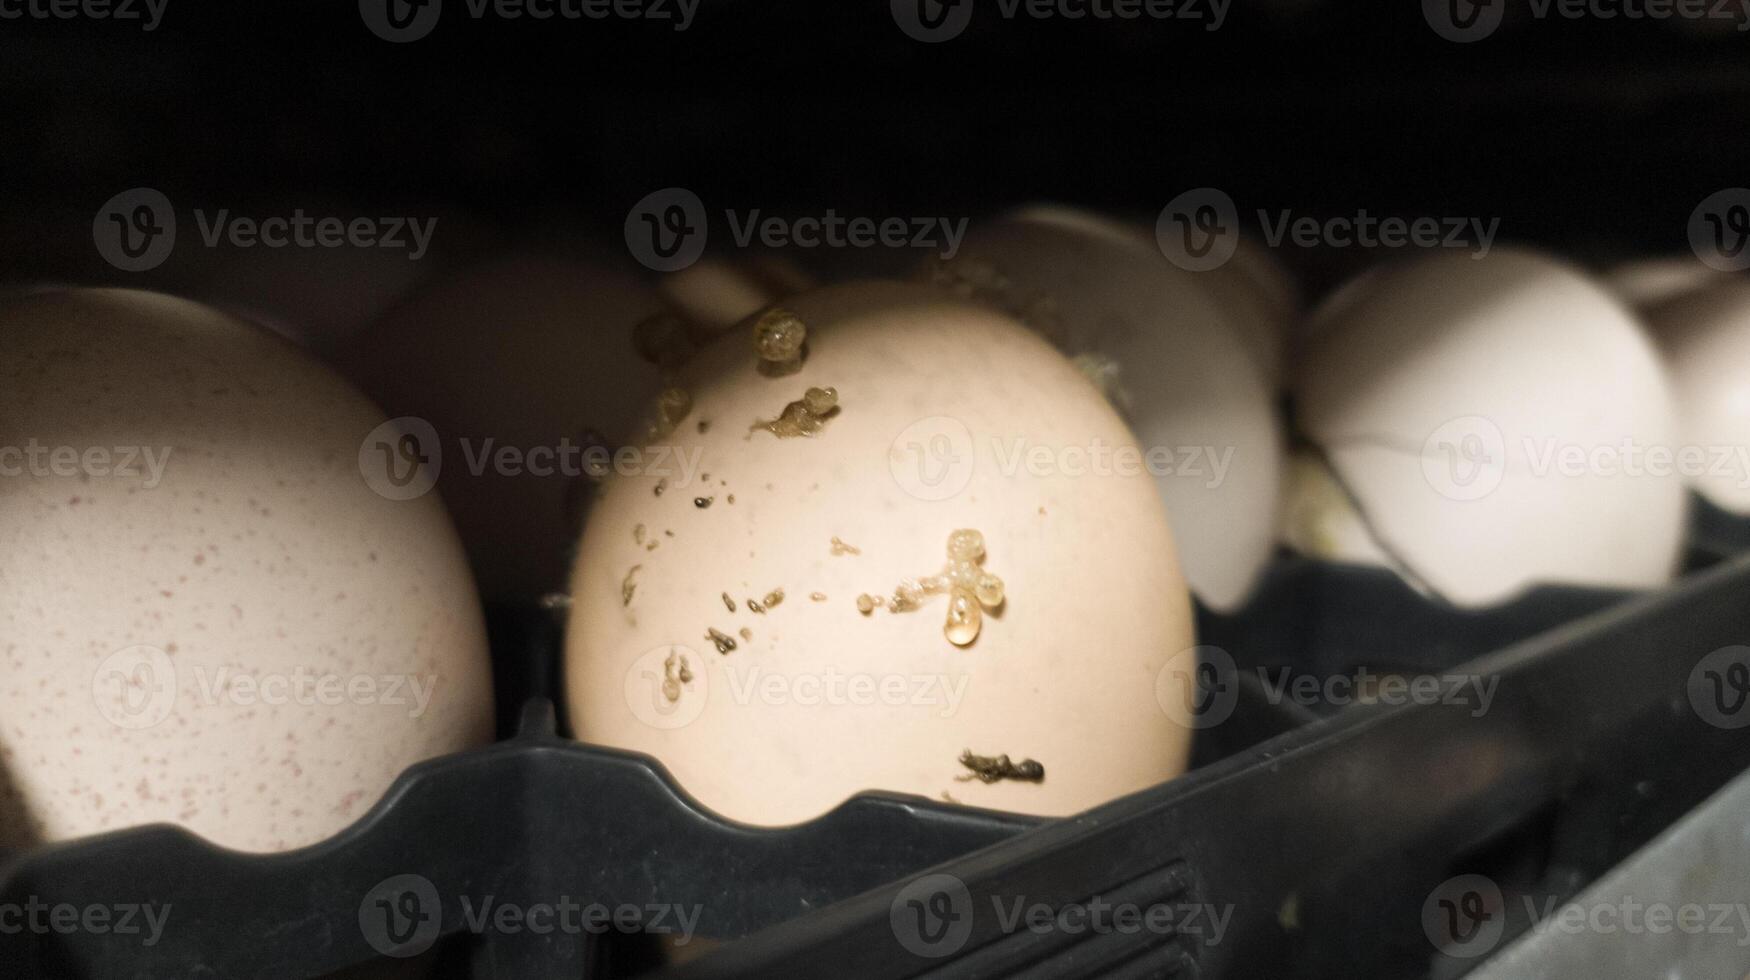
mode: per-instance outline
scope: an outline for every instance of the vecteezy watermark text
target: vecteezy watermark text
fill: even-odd
[[[622,476],[647,475],[665,479],[665,489],[683,490],[693,484],[702,460],[703,448],[662,444],[643,446],[628,445],[612,448],[597,442],[562,437],[552,445],[520,446],[499,442],[495,437],[461,437],[457,440],[465,470],[472,477],[494,476],[520,478],[605,479],[610,473]],[[442,471],[446,454],[436,428],[420,417],[406,416],[384,422],[367,434],[359,446],[358,467],[368,486],[378,494],[392,500],[412,500],[431,491]]]
[[[1029,900],[1025,895],[989,895],[989,912],[983,912],[963,881],[953,874],[936,873],[919,877],[902,888],[890,903],[890,928],[899,944],[914,955],[936,959],[959,953],[970,937],[976,919],[987,914],[1003,936],[1026,932],[1034,935],[1095,936],[1150,934],[1194,938],[1207,947],[1221,943],[1236,907],[1166,899],[1150,902],[1116,901],[1097,894],[1084,901],[1058,904]]]
[[[1457,672],[1409,675],[1375,672],[1364,667],[1352,673],[1321,676],[1295,672],[1292,668],[1250,667],[1265,700],[1274,705],[1292,704],[1319,714],[1357,704],[1446,706],[1466,709],[1471,717],[1481,717],[1489,711],[1501,681],[1498,675]],[[1219,647],[1204,646],[1184,650],[1167,661],[1156,675],[1155,694],[1158,705],[1176,724],[1193,730],[1212,728],[1226,722],[1237,708],[1241,673],[1231,655]]]
[[[1181,445],[1144,447],[1111,443],[1097,438],[1084,445],[1051,445],[1032,442],[1024,436],[1005,437],[989,436],[984,447],[997,475],[1009,480],[1023,474],[1035,478],[1167,478],[1192,480],[1213,491],[1224,484],[1235,459],[1234,446]],[[969,486],[980,457],[978,441],[965,423],[950,416],[933,416],[911,423],[894,438],[889,450],[890,474],[904,491],[921,500],[936,501],[953,498]]]
[[[0,478],[33,477],[75,477],[141,479],[142,489],[154,489],[160,484],[172,452],[172,447],[44,445],[33,437],[22,446],[0,446]]]
[[[1750,0],[1524,0],[1524,7],[1534,20],[1672,21],[1711,22],[1734,25],[1739,32],[1750,29]],[[1441,38],[1458,43],[1469,43],[1482,40],[1493,34],[1504,20],[1509,0],[1422,0],[1424,19]]]
[[[33,894],[22,903],[0,903],[0,935],[32,934],[41,936],[79,934],[121,936],[141,936],[140,945],[154,947],[160,940],[172,909],[169,903],[132,903],[80,905],[45,902]]]
[[[287,215],[243,216],[223,207],[215,211],[196,209],[194,215],[201,242],[206,248],[339,248],[378,249],[406,252],[409,261],[421,260],[427,254],[439,219],[404,216],[356,216],[350,217],[311,215],[300,208]],[[118,193],[100,207],[92,222],[93,240],[99,254],[114,267],[129,272],[147,271],[161,265],[173,252],[177,239],[177,213],[166,195],[154,188],[138,187]]]
[[[129,22],[138,22],[143,32],[151,32],[160,25],[169,0],[0,0],[0,21],[29,19],[34,20],[83,20]]]
[[[704,907],[669,903],[617,904],[581,900],[564,894],[547,901],[512,901],[493,894],[476,895],[464,894],[452,898],[462,928],[473,934],[598,936],[613,933],[675,936],[674,945],[687,945],[696,934]],[[416,873],[391,877],[375,885],[360,902],[358,920],[361,932],[371,946],[384,955],[400,958],[415,956],[431,948],[440,933],[445,904],[432,881]]]
[[[1469,216],[1421,216],[1408,218],[1376,215],[1363,208],[1353,213],[1318,217],[1282,210],[1257,209],[1256,218],[1266,244],[1273,249],[1287,243],[1302,247],[1455,249],[1468,251],[1479,260],[1488,254],[1499,230],[1500,219]],[[1201,187],[1178,194],[1162,210],[1156,220],[1156,243],[1171,262],[1190,271],[1208,271],[1224,265],[1234,255],[1240,240],[1239,212],[1232,198],[1219,188]]]
[[[686,31],[692,24],[701,0],[464,0],[466,15],[473,21],[493,19],[511,22],[593,21],[618,20],[669,23],[675,32]],[[392,43],[407,43],[423,39],[436,27],[443,11],[443,0],[359,0],[359,11],[362,20],[371,32]]]
[[[723,218],[735,247],[863,249],[914,249],[950,259],[958,252],[970,219],[941,216],[846,216],[831,207],[820,213],[795,216],[770,215],[757,208],[748,210],[724,209]],[[644,266],[660,272],[674,272],[694,264],[703,254],[710,235],[708,212],[700,198],[687,188],[671,187],[649,193],[629,210],[623,232],[629,252]]]
[[[995,0],[994,4],[1000,17],[1007,21],[1023,19],[1080,22],[1090,20],[1127,22],[1144,20],[1200,23],[1206,32],[1220,30],[1233,0]],[[926,43],[938,43],[953,39],[965,31],[973,18],[974,0],[890,0],[890,11],[897,26],[910,38]]]
[[[223,665],[178,664],[165,649],[141,644],[116,651],[99,664],[91,679],[92,697],[101,714],[114,725],[133,731],[153,727],[172,715],[181,701],[206,705],[332,707],[347,706],[392,708],[404,712],[409,718],[423,717],[432,703],[439,680],[436,675],[398,674],[349,674],[298,667],[288,671],[247,671]],[[185,688],[181,681],[191,678],[195,682]]]

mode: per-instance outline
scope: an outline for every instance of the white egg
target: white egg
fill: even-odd
[[[1300,310],[1299,288],[1290,272],[1267,247],[1249,238],[1239,237],[1233,256],[1212,270],[1194,273],[1198,282],[1211,292],[1223,312],[1238,330],[1238,335],[1272,389],[1280,388],[1284,380],[1286,344]]]
[[[1150,469],[1169,514],[1192,592],[1213,608],[1230,611],[1244,604],[1272,553],[1281,483],[1283,444],[1273,391],[1235,325],[1197,275],[1171,265],[1142,231],[1063,208],[1031,208],[971,232],[956,259],[936,269],[936,276],[958,292],[997,303],[1042,332],[1100,383],[1152,458]]]
[[[1295,389],[1300,427],[1322,451],[1376,540],[1368,555],[1335,550],[1324,557],[1369,561],[1389,553],[1413,583],[1461,605],[1501,602],[1537,583],[1649,588],[1668,582],[1677,567],[1685,523],[1685,493],[1674,474],[1649,465],[1648,453],[1673,451],[1678,435],[1674,402],[1651,341],[1621,304],[1575,269],[1527,251],[1499,250],[1480,260],[1459,253],[1423,258],[1371,273],[1365,289],[1341,290],[1297,373]]]
[[[662,377],[658,368],[639,353],[633,339],[638,325],[665,311],[661,297],[641,279],[605,262],[548,256],[509,257],[445,280],[411,297],[357,337],[342,359],[349,373],[394,417],[412,416],[429,422],[442,449],[438,489],[454,516],[481,586],[489,598],[529,600],[564,587],[580,489],[589,483],[585,470],[604,462],[584,454],[593,438],[617,439],[650,411]]]
[[[0,786],[18,822],[0,828],[0,848],[167,820],[226,846],[253,851],[281,850],[319,842],[363,815],[402,771],[417,761],[484,742],[491,734],[491,683],[479,602],[455,535],[435,497],[396,501],[374,491],[359,467],[360,448],[384,419],[361,395],[288,341],[197,304],[146,292],[88,290],[43,292],[10,300],[0,310]]]
[[[1139,453],[1120,419],[1071,364],[1037,336],[998,312],[916,285],[859,282],[810,292],[783,303],[807,330],[806,357],[796,373],[766,376],[747,334],[727,335],[679,373],[691,410],[653,447],[673,449],[641,473],[611,478],[585,529],[573,585],[566,669],[572,721],[580,739],[654,754],[700,802],[734,819],[771,825],[812,818],[865,789],[908,792],[1028,813],[1067,815],[1174,776],[1185,766],[1190,731],[1167,709],[1185,696],[1173,659],[1193,645],[1190,605],[1166,517],[1147,475],[1087,469],[1092,449]],[[950,570],[950,541],[963,529],[982,535],[983,559],[960,566],[966,594],[924,594],[905,612],[891,598]],[[1043,781],[997,776],[986,784],[959,760],[964,753],[1008,760],[1025,777],[1029,759],[1043,767]]]
[[[1684,444],[1693,454],[1684,475],[1714,505],[1750,517],[1750,284],[1736,278],[1672,300],[1650,314],[1650,324],[1666,356],[1678,404]]]

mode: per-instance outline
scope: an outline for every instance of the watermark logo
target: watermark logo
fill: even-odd
[[[1424,933],[1436,950],[1450,957],[1465,959],[1480,957],[1492,951],[1501,940],[1505,929],[1505,901],[1497,884],[1484,875],[1468,874],[1454,877],[1443,882],[1428,895],[1423,904],[1421,918]]]
[[[1182,651],[1170,659],[1156,674],[1154,689],[1156,702],[1169,719],[1179,726],[1193,730],[1213,728],[1228,720],[1236,708],[1239,694],[1236,663],[1224,649],[1211,646],[1199,646]]]
[[[955,497],[970,484],[976,464],[974,438],[969,428],[958,419],[946,416],[931,416],[910,424],[895,437],[889,449],[890,473],[898,486],[914,498],[928,502],[942,501]]]
[[[623,694],[628,708],[636,719],[653,728],[671,730],[688,726],[702,714],[710,696],[710,679],[705,660],[690,648],[680,645],[666,645],[649,649],[633,661],[623,677]]]
[[[761,247],[769,249],[926,249],[946,260],[957,254],[970,220],[943,216],[846,216],[831,207],[820,213],[795,216],[771,215],[757,208],[743,211],[728,208],[722,214],[733,246],[742,249]],[[703,254],[710,234],[708,213],[698,195],[684,188],[670,187],[648,194],[629,211],[622,231],[629,251],[637,261],[656,272],[675,272],[693,265]]]
[[[1504,18],[1506,0],[1422,0],[1423,16],[1430,27],[1442,38],[1457,43],[1469,43],[1482,40],[1494,33]]]
[[[953,955],[963,948],[970,937],[973,924],[973,903],[969,890],[963,881],[954,875],[942,873],[922,876],[909,883],[897,893],[890,905],[890,926],[899,944],[913,955],[933,959]]]
[[[434,427],[423,418],[404,416],[384,422],[367,434],[360,446],[357,459],[359,470],[367,485],[377,494],[391,500],[409,500],[423,496],[435,486],[442,468],[442,446]]]
[[[465,14],[470,20],[479,21],[489,18],[505,21],[529,20],[538,22],[622,19],[672,23],[674,32],[685,31],[692,25],[700,0],[464,0]],[[431,33],[441,16],[443,0],[359,0],[360,17],[373,34],[392,43],[407,43],[422,39]]]
[[[443,0],[359,0],[360,17],[371,32],[381,38],[392,43],[406,43],[419,40],[430,34],[441,16]]]
[[[1008,481],[1023,476],[1035,479],[1139,478],[1192,480],[1208,491],[1222,487],[1233,463],[1236,448],[1192,445],[1142,447],[1095,438],[1086,444],[1053,445],[1033,442],[1023,435],[1005,437],[992,435],[985,440],[994,474]],[[978,440],[966,424],[950,416],[930,416],[910,424],[897,435],[889,447],[890,474],[904,492],[923,501],[941,501],[957,496],[969,486],[978,458]]]
[[[178,679],[175,664],[164,650],[149,645],[136,645],[116,651],[104,659],[93,674],[91,685],[94,701],[100,713],[116,727],[131,730],[143,730],[161,723],[173,713],[178,695]]]
[[[383,955],[396,958],[409,958],[425,952],[435,944],[442,927],[442,905],[435,884],[418,874],[404,874],[388,878],[374,886],[361,901],[358,911],[358,922],[362,934],[370,946]]]
[[[1663,21],[1722,21],[1732,23],[1739,32],[1750,29],[1750,7],[1742,0],[1528,0],[1527,13],[1534,20]],[[1424,16],[1430,27],[1444,39],[1458,43],[1472,43],[1493,35],[1504,19],[1507,0],[1423,0]]]
[[[1718,271],[1733,272],[1750,268],[1750,189],[1735,187],[1717,191],[1701,201],[1691,214],[1688,224],[1688,239],[1694,254],[1705,264]]]
[[[1205,32],[1219,30],[1225,21],[1232,0],[996,0],[997,13],[1007,22],[1019,19],[1078,21],[1094,20],[1105,21],[1170,20],[1203,22]],[[925,43],[938,43],[958,37],[971,22],[973,0],[891,0],[890,8],[894,21],[909,38]]]
[[[691,266],[703,255],[709,235],[707,212],[699,196],[686,188],[670,187],[650,193],[636,203],[628,214],[624,226],[624,236],[629,250],[637,261],[656,272],[675,272]]]
[[[1716,728],[1734,730],[1750,726],[1750,646],[1731,646],[1714,651],[1701,659],[1693,669],[1688,679],[1686,690],[1692,708],[1701,719]]]
[[[549,478],[601,480],[614,473],[622,476],[649,475],[664,478],[667,489],[684,490],[696,481],[703,454],[702,448],[662,444],[611,448],[594,440],[563,437],[551,445],[518,446],[487,437],[476,439],[465,437],[456,440],[464,470],[470,477]],[[436,428],[423,418],[406,416],[380,423],[360,442],[358,468],[368,487],[390,500],[411,500],[432,491],[443,470],[446,454]]]
[[[460,894],[447,906],[457,912],[456,924],[472,935],[599,936],[610,933],[678,936],[673,943],[682,947],[691,941],[703,916],[703,907],[663,903],[610,905],[562,895],[551,901],[526,902],[508,901],[494,894]],[[413,957],[433,947],[441,931],[445,905],[432,881],[414,873],[388,877],[366,893],[358,908],[358,924],[366,942],[383,955],[399,958]]]
[[[259,218],[233,214],[227,207],[213,212],[198,208],[193,213],[202,246],[209,248],[346,248],[406,251],[411,262],[424,258],[435,232],[438,220],[393,216],[347,218],[311,215],[300,208],[287,215],[271,215]],[[99,254],[115,268],[129,272],[144,272],[159,266],[171,255],[177,240],[177,216],[167,196],[152,188],[134,188],[116,195],[99,208],[93,220],[93,240]]]
[[[890,9],[895,22],[908,37],[923,43],[938,43],[954,39],[964,32],[971,21],[973,0],[891,0]]]
[[[1471,251],[1473,259],[1486,257],[1499,230],[1500,218],[1422,216],[1411,218],[1375,215],[1364,208],[1348,214],[1317,217],[1283,209],[1258,209],[1255,213],[1264,243],[1274,249],[1288,243],[1303,248],[1454,249]],[[1162,254],[1179,267],[1193,272],[1206,272],[1223,266],[1235,254],[1240,238],[1239,213],[1231,197],[1218,188],[1204,187],[1180,193],[1161,211],[1156,222],[1156,242]]]
[[[1430,486],[1443,496],[1456,501],[1474,501],[1489,496],[1502,484],[1506,473],[1506,441],[1502,430],[1489,419],[1481,416],[1465,416],[1448,421],[1433,431],[1425,441],[1421,456],[1423,475]]]
[[[1452,419],[1435,429],[1425,441],[1419,458],[1426,481],[1437,493],[1454,501],[1476,501],[1491,495],[1502,485],[1509,469],[1535,480],[1603,478],[1732,480],[1740,488],[1750,488],[1750,445],[1671,445],[1642,443],[1630,437],[1615,441],[1580,443],[1547,436],[1527,435],[1511,442],[1490,418],[1473,415]]]
[[[183,694],[180,682],[187,677],[195,682],[188,692],[200,705],[335,707],[345,705],[405,708],[408,718],[421,718],[430,707],[439,681],[435,675],[349,675],[298,668],[288,672],[256,673],[199,664],[177,666],[166,651],[149,645],[135,645],[114,652],[101,662],[91,677],[92,698],[101,715],[121,729],[138,730],[154,727],[173,714]]]
[[[1204,187],[1183,192],[1171,200],[1162,210],[1157,218],[1155,230],[1157,244],[1163,254],[1176,265],[1189,271],[1202,272],[1220,267],[1230,260],[1237,248],[1240,232],[1237,209],[1231,197],[1217,188]]]
[[[170,201],[163,193],[151,188],[140,187],[119,192],[100,207],[93,221],[93,240],[99,254],[114,267],[124,272],[144,272],[158,267],[171,255],[176,241],[176,215]]]

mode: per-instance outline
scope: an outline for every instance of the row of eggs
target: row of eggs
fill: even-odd
[[[363,814],[407,765],[490,737],[491,687],[479,601],[570,594],[566,693],[580,739],[653,753],[698,800],[729,817],[767,825],[807,819],[866,789],[900,790],[1026,813],[1067,814],[1172,777],[1187,763],[1184,653],[1195,648],[1190,596],[1224,612],[1242,607],[1279,541],[1323,557],[1381,563],[1447,601],[1488,605],[1542,581],[1651,588],[1675,573],[1687,492],[1678,476],[1538,470],[1539,446],[1745,446],[1750,425],[1750,296],[1735,278],[1657,265],[1601,280],[1531,251],[1415,258],[1367,273],[1303,317],[1292,277],[1251,243],[1212,273],[1179,270],[1135,227],[1066,208],[1031,208],[974,229],[959,254],[900,281],[818,285],[780,257],[705,261],[654,284],[601,259],[518,255],[420,286],[357,331],[313,328],[334,367],[236,317],[182,299],[109,290],[18,290],[1,305],[0,447],[21,447],[0,491],[0,848],[168,819],[237,849],[279,850],[321,841]],[[436,435],[438,493],[400,499],[369,472],[385,418],[417,417]],[[643,445],[637,464],[604,477],[535,471],[536,448]],[[47,463],[60,448],[163,454],[162,472]],[[1071,467],[1098,448],[1202,462],[1172,470]],[[1743,489],[1701,475],[1696,487],[1725,508],[1750,512]],[[1280,409],[1285,390],[1296,408],[1294,450]]]

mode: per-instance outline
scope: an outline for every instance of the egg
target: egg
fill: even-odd
[[[405,254],[365,248],[297,248],[287,250],[241,249],[220,261],[211,280],[200,288],[201,298],[217,307],[263,325],[319,353],[332,353],[422,281],[428,267]]]
[[[1560,262],[1526,250],[1508,249],[1480,259],[1457,253],[1420,258],[1368,274],[1365,288],[1340,290],[1298,369],[1294,386],[1299,426],[1323,456],[1374,539],[1366,550],[1341,546],[1353,536],[1290,529],[1289,540],[1328,542],[1322,557],[1373,562],[1388,554],[1413,585],[1464,606],[1483,606],[1507,600],[1537,583],[1647,589],[1667,583],[1677,567],[1686,517],[1685,490],[1674,474],[1648,463],[1677,445],[1676,407],[1652,343],[1627,309],[1581,273]],[[1317,503],[1289,510],[1322,521]]]
[[[579,739],[654,754],[702,804],[734,819],[767,826],[806,820],[865,790],[894,790],[1026,813],[1065,815],[1172,777],[1185,767],[1189,730],[1162,707],[1184,693],[1170,663],[1194,643],[1189,601],[1168,522],[1148,477],[1116,462],[1140,454],[1120,419],[1070,362],[1008,316],[913,283],[843,283],[795,297],[757,320],[762,354],[743,331],[723,337],[679,373],[672,430],[651,440],[640,472],[611,477],[585,528],[572,584],[566,667],[570,714]]]
[[[421,760],[484,742],[492,732],[491,683],[479,603],[456,537],[435,497],[399,501],[374,491],[360,467],[361,452],[384,419],[361,395],[289,342],[209,308],[161,295],[123,290],[70,290],[15,297],[0,308],[0,792],[18,819],[0,829],[0,847],[59,840],[152,822],[175,822],[225,847],[274,852],[322,841],[364,814],[403,770]]]
[[[662,299],[648,283],[607,261],[566,256],[528,255],[501,258],[420,290],[357,337],[340,359],[350,375],[395,417],[414,417],[429,425],[441,462],[437,488],[453,514],[482,589],[492,600],[527,601],[564,588],[580,500],[586,500],[589,481],[609,462],[598,454],[650,410],[661,384],[660,368],[638,352],[636,330],[667,310]]]
[[[1734,278],[1670,301],[1650,313],[1650,324],[1664,353],[1676,394],[1684,447],[1692,453],[1684,473],[1699,492],[1718,507],[1750,517],[1750,283]]]
[[[1273,390],[1234,321],[1206,287],[1213,279],[1172,266],[1143,231],[1064,207],[1035,207],[971,231],[958,257],[936,269],[936,277],[963,295],[986,299],[1024,318],[1080,364],[1105,391],[1152,456],[1151,472],[1170,517],[1193,594],[1215,610],[1232,611],[1245,603],[1272,554],[1282,478],[1283,441]]]
[[[1286,344],[1300,311],[1299,288],[1289,270],[1267,247],[1249,237],[1236,238],[1235,252],[1228,260],[1212,269],[1192,274],[1212,294],[1224,314],[1237,329],[1239,338],[1266,380],[1275,389],[1283,383]]]
[[[1710,267],[1692,255],[1641,259],[1622,263],[1608,270],[1603,277],[1605,287],[1631,308],[1644,311],[1654,308],[1663,303],[1714,284],[1732,280],[1733,276]]]

